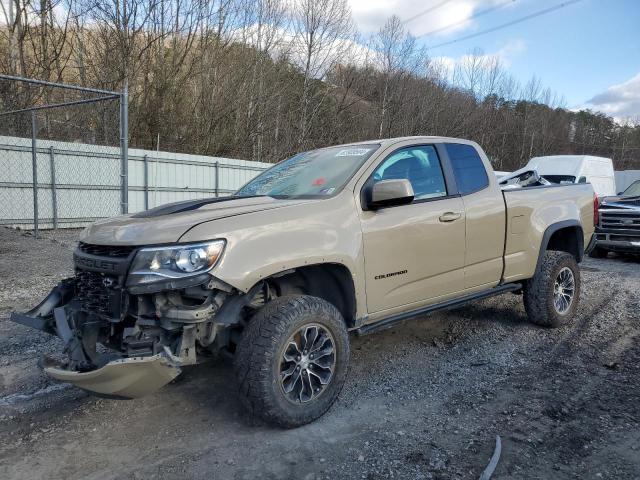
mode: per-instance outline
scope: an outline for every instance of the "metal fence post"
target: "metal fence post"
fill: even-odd
[[[32,165],[33,187],[33,204],[34,226],[34,237],[38,239],[38,202],[37,169],[37,144],[36,140],[37,134],[37,130],[36,115],[35,111],[31,111],[32,142]]]
[[[219,161],[216,161],[215,164],[215,197],[218,197],[219,195]]]
[[[96,191],[100,186],[107,192],[110,202],[108,215],[120,212],[128,212],[128,87],[126,80],[122,89],[117,92],[0,74],[0,83],[8,82],[9,93],[18,85],[37,86],[42,93],[20,108],[0,112],[0,125],[4,134],[16,135],[9,140],[15,143],[16,152],[22,151],[24,137],[31,135],[32,180],[21,178],[19,182],[4,183],[0,191],[3,207],[5,195],[13,202],[21,201],[20,193],[28,195],[28,187],[32,186],[33,206],[21,204],[0,209],[0,223],[23,224],[25,228],[33,231],[35,237],[40,237],[40,228],[64,229],[67,218],[73,220],[69,226],[88,222],[103,215],[103,210],[85,202],[71,201],[70,194],[81,194],[87,186]],[[61,185],[60,205],[58,206],[56,173],[63,175],[71,168],[71,162],[67,161],[67,153],[74,149],[62,145],[52,150],[38,140],[39,128],[37,113],[40,109],[47,112],[47,126],[51,125],[56,127],[46,131],[53,136],[61,136],[60,140],[70,142],[83,141],[84,136],[90,140],[80,152],[73,151],[70,155],[95,159],[102,158],[109,163],[109,175],[92,185],[84,185],[84,177],[90,173],[82,169],[77,183]],[[39,210],[38,156],[41,152],[43,162],[47,162],[46,153],[51,169],[51,183],[46,177],[41,180],[45,188],[52,188],[51,206],[47,205],[50,199],[45,198],[44,224],[40,225]],[[69,90],[82,93],[79,99],[42,104],[41,100],[48,97],[45,89],[51,89],[52,93]],[[92,104],[105,105],[105,110],[87,110],[69,115],[64,109],[74,106],[86,106]],[[104,146],[115,145],[110,137],[114,132],[121,150],[114,155],[102,149],[101,129],[104,135]],[[116,132],[111,112],[106,107],[119,109],[119,127]],[[28,163],[21,161],[18,167],[28,176]],[[66,96],[53,94],[50,98],[64,100]],[[64,151],[65,161],[55,157]],[[58,218],[61,210],[63,221]],[[5,193],[7,188],[16,189]],[[29,147],[24,153],[29,154]],[[115,101],[119,102],[116,108]]]
[[[120,140],[121,154],[121,210],[123,214],[128,213],[128,82],[125,80],[123,91],[120,95],[120,132],[121,136]]]
[[[149,171],[148,164],[148,156],[146,153],[143,157],[144,163],[144,209],[147,210],[149,209],[149,186],[148,169]]]
[[[50,169],[52,200],[53,229],[57,230],[58,226],[57,198],[57,191],[55,173],[55,158],[54,147],[50,145],[49,149]]]

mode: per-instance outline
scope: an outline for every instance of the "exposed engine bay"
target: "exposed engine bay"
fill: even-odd
[[[145,395],[169,382],[179,374],[181,366],[195,364],[217,352],[232,350],[234,329],[242,326],[252,309],[259,308],[272,295],[268,282],[261,282],[248,292],[240,292],[216,278],[208,272],[159,284],[127,286],[127,276],[139,248],[102,246],[80,243],[74,254],[75,276],[60,282],[40,304],[29,312],[12,314],[13,321],[59,336],[65,343],[66,362],[59,363],[47,358],[42,362],[45,372],[59,380],[73,383],[80,387],[100,394],[129,398]]]

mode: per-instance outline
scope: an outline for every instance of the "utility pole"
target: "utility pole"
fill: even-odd
[[[124,87],[122,92],[120,95],[120,137],[121,159],[121,213],[125,214],[128,213],[128,82],[125,77]]]
[[[535,130],[531,135],[531,141],[530,148],[529,159],[533,158],[532,157],[533,146],[534,140]]]

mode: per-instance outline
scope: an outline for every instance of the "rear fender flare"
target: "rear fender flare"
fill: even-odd
[[[584,239],[582,226],[578,220],[574,219],[570,219],[555,223],[547,227],[543,235],[538,255],[535,272],[536,275],[541,268],[542,260],[547,249],[551,238],[553,234],[562,229],[572,227],[576,227],[578,231],[578,234],[576,239],[578,248],[577,249],[578,254],[576,260],[579,264],[581,262],[584,254]]]

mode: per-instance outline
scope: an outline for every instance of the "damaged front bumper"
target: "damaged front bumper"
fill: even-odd
[[[244,294],[209,273],[138,288],[127,286],[127,274],[138,247],[119,247],[97,246],[80,243],[74,254],[75,276],[60,282],[40,304],[26,313],[12,313],[10,320],[59,337],[65,344],[66,361],[62,363],[42,362],[45,372],[53,378],[101,395],[134,398],[150,394],[168,383],[180,374],[181,367],[198,363],[215,352],[227,350],[235,343],[234,336],[250,310],[262,306],[269,293],[268,288],[261,283]]]
[[[207,275],[197,286],[192,283],[171,289],[152,292],[133,293],[125,287],[124,277],[104,272],[79,269],[76,265],[76,275],[59,283],[39,305],[25,313],[12,312],[10,320],[59,337],[65,344],[66,361],[57,363],[47,359],[40,362],[46,374],[57,380],[70,383],[98,395],[122,398],[137,398],[154,392],[179,376],[182,366],[195,364],[204,358],[211,358],[211,352],[227,349],[235,327],[242,321],[241,311],[253,300],[258,301],[261,286],[257,286],[245,295],[212,276]]]
[[[57,336],[65,343],[65,348],[71,361],[67,363],[58,362],[46,357],[39,363],[46,374],[59,381],[73,384],[82,389],[100,395],[125,399],[138,398],[154,392],[169,383],[181,373],[179,358],[175,357],[167,347],[162,352],[155,355],[112,359],[114,354],[97,354],[96,347],[97,334],[82,335],[91,329],[76,330],[73,321],[73,299],[75,288],[73,278],[59,283],[38,306],[26,313],[13,312],[10,317],[11,321]],[[70,363],[81,370],[70,368]]]
[[[131,399],[145,396],[156,391],[174,379],[182,372],[170,356],[165,354],[159,354],[148,357],[138,357],[115,360],[96,370],[85,372],[69,371],[62,365],[48,361],[43,361],[43,370],[51,377],[62,382],[70,383],[82,389],[101,395],[125,399]]]

